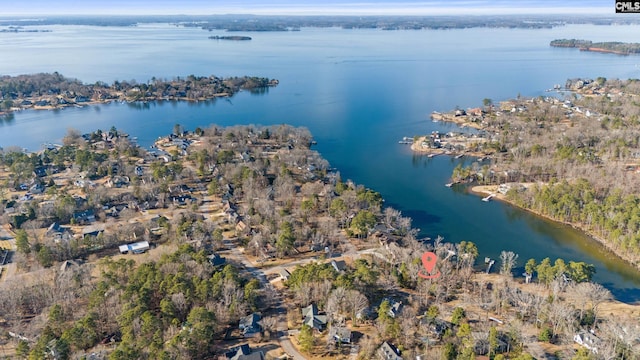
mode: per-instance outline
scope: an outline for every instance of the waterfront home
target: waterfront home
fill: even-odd
[[[597,354],[598,352],[598,347],[602,345],[602,340],[592,333],[592,332],[582,331],[574,335],[574,341],[578,344],[590,350],[592,353]]]

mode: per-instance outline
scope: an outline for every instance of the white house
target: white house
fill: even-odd
[[[134,254],[139,254],[143,253],[148,250],[149,250],[150,246],[148,241],[143,241],[141,242],[132,243],[128,244],[119,246],[119,249],[122,254],[126,254],[130,252]]]
[[[586,331],[582,331],[574,335],[574,341],[580,345],[588,349],[593,353],[596,354],[598,353],[598,347],[601,343],[601,339],[596,336],[596,335]]]

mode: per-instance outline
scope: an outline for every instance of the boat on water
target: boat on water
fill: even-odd
[[[401,139],[403,140],[399,140],[398,143],[401,144],[413,144],[414,141],[413,138],[407,137],[406,136]]]
[[[447,187],[452,187],[453,183],[448,183],[444,185]]]

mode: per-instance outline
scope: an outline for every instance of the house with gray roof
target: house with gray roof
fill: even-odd
[[[263,330],[259,322],[261,320],[261,316],[257,313],[253,313],[241,319],[240,318],[239,327],[242,332],[244,337],[250,337],[254,336],[258,334]]]
[[[403,360],[403,359],[400,355],[400,351],[393,345],[385,341],[380,347],[377,351],[376,354],[378,357],[378,359],[385,360]]]
[[[318,307],[314,304],[312,304],[302,309],[303,324],[307,325],[313,329],[320,331],[322,331],[325,329],[327,322],[327,315],[319,315]]]

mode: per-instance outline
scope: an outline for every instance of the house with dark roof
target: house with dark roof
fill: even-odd
[[[43,177],[47,176],[47,172],[49,168],[48,166],[38,166],[34,168],[33,173],[36,177]]]
[[[67,242],[73,238],[73,234],[70,228],[61,226],[58,222],[53,222],[49,227],[45,235],[48,238],[52,239],[56,244],[62,241]]]
[[[320,315],[317,306],[314,304],[312,304],[302,309],[303,324],[307,325],[313,329],[315,329],[319,331],[323,331],[326,326],[327,322],[327,315]]]
[[[244,337],[250,337],[254,336],[258,334],[263,330],[259,322],[261,320],[261,316],[257,313],[253,313],[239,320],[239,328],[242,332]]]
[[[382,300],[385,301],[385,300],[389,302],[390,308],[387,314],[393,318],[395,318],[398,316],[402,309],[402,302],[396,301],[390,298],[386,298]]]
[[[338,272],[344,272],[346,269],[346,262],[343,260],[332,260],[331,263],[332,267]]]
[[[226,258],[223,257],[216,253],[215,254],[209,255],[208,258],[211,265],[216,266],[214,267],[225,265],[226,263]]]
[[[225,358],[228,360],[263,360],[265,359],[264,355],[262,351],[253,351],[248,344],[244,344],[230,349],[225,354]]]
[[[84,238],[88,236],[92,236],[96,237],[100,234],[104,232],[105,228],[105,224],[99,224],[95,225],[85,226],[82,231],[82,237]]]
[[[91,208],[87,210],[74,212],[73,217],[72,215],[73,221],[74,219],[76,223],[90,223],[95,222],[96,218],[94,212]]]
[[[385,341],[380,347],[377,351],[376,354],[378,357],[378,359],[385,360],[403,360],[403,359],[400,355],[400,351],[393,345]]]

